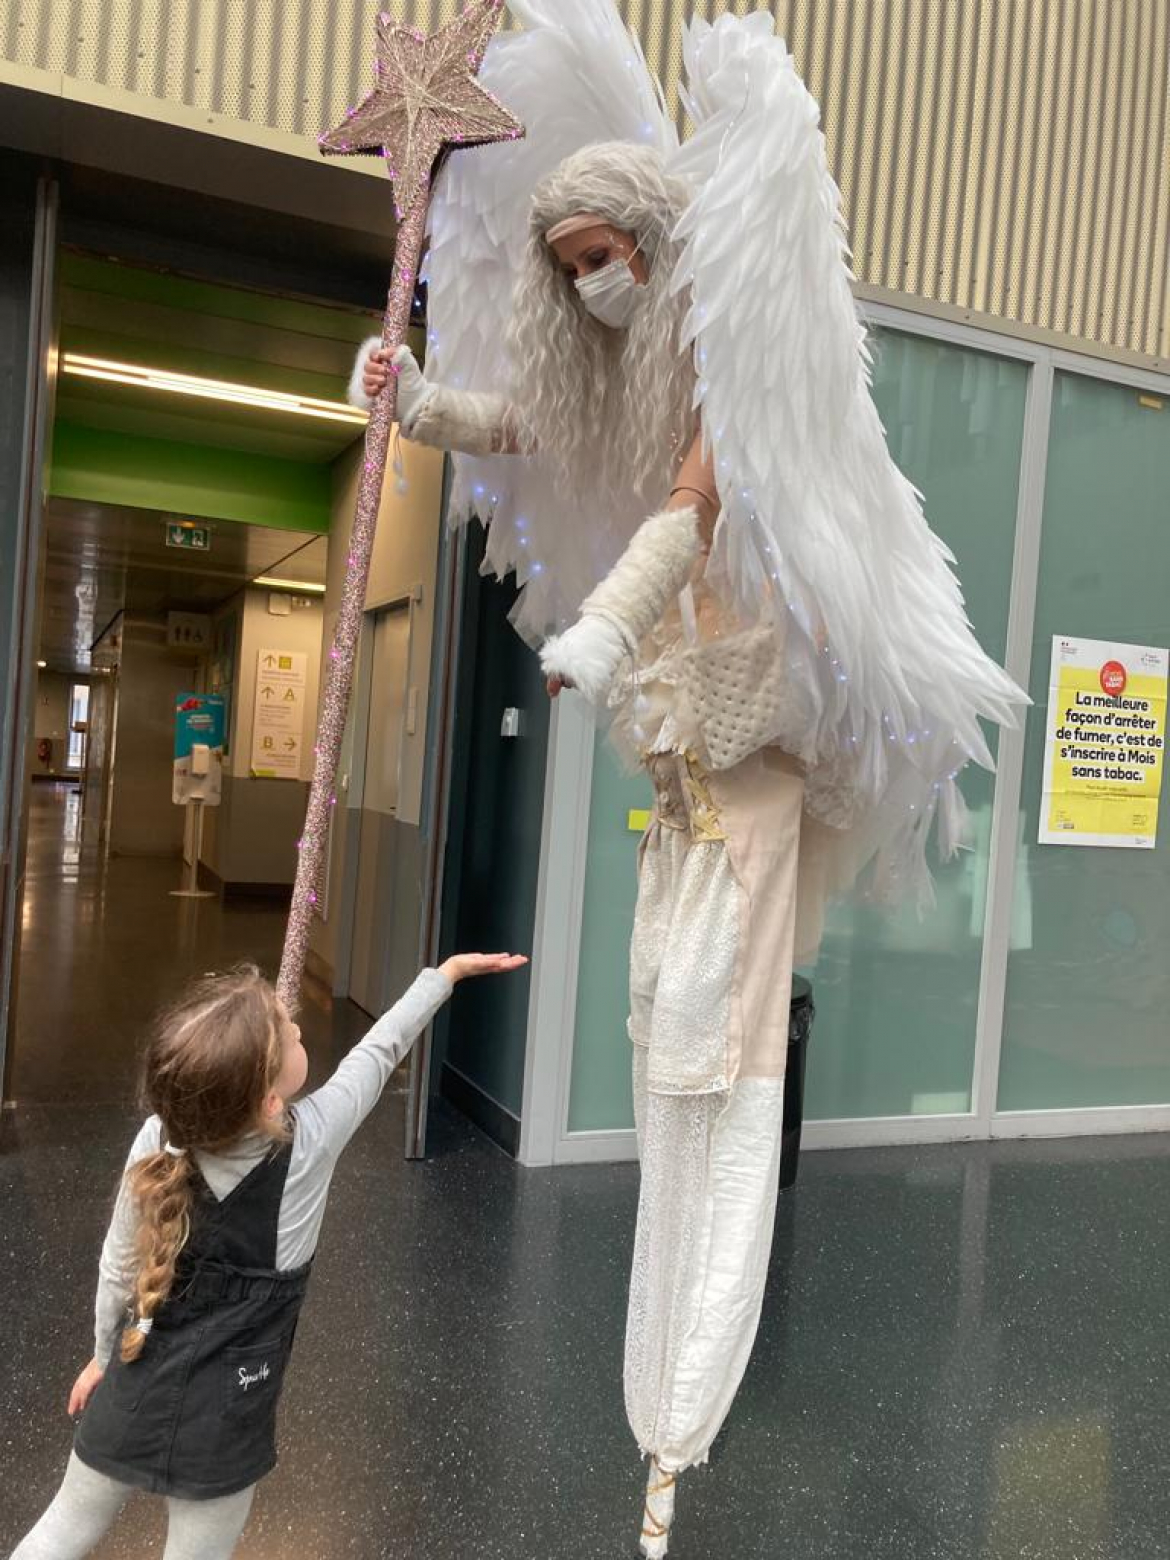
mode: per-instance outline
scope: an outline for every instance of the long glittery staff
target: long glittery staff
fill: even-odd
[[[373,154],[385,156],[393,186],[398,227],[393,274],[383,326],[382,346],[392,352],[405,342],[424,238],[429,197],[436,162],[450,150],[520,138],[524,127],[475,79],[505,0],[471,0],[460,16],[432,36],[397,24],[386,14],[378,15],[374,88],[338,128],[319,138],[324,154]],[[328,664],[315,749],[315,763],[278,985],[283,1000],[293,1002],[300,988],[312,919],[321,891],[325,847],[367,588],[371,553],[397,399],[397,378],[393,373],[372,409],[365,439],[363,466],[339,615]]]

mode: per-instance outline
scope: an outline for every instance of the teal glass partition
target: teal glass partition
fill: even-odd
[[[805,1114],[810,1120],[967,1112],[971,1103],[994,778],[971,767],[960,782],[974,822],[974,849],[936,871],[937,907],[922,918],[910,907],[894,914],[873,907],[842,905],[831,912],[817,966],[808,972],[814,983],[817,1018],[808,1061]],[[1002,663],[1006,645],[1028,368],[1020,362],[894,331],[877,333],[874,392],[894,459],[922,493],[931,527],[952,547],[974,630],[987,652]]]
[[[1059,372],[1055,379],[1030,693],[1036,702],[1028,726],[1023,789],[1022,852],[1027,866],[1018,876],[1017,920],[1029,928],[1010,956],[998,1101],[1001,1111],[1170,1103],[1170,822],[1163,799],[1160,838],[1154,850],[1038,844],[1051,645],[1054,634],[1166,648],[1170,641],[1170,401],[1085,376]]]
[[[629,817],[651,807],[652,789],[646,776],[624,774],[609,743],[600,737],[595,743],[586,874],[569,1113],[569,1131],[633,1128],[634,1123],[630,1077],[630,1044],[626,1029],[628,1010],[628,955],[636,893],[636,852],[640,833]]]
[[[938,910],[921,922],[912,910],[893,917],[869,908],[841,908],[833,914],[814,976],[818,1016],[809,1062],[807,1113],[811,1119],[967,1110],[970,1102],[993,781],[974,774],[963,783],[977,831],[977,851],[939,872]],[[975,630],[990,654],[1002,660],[1005,646],[1028,369],[1019,362],[885,329],[875,335],[875,395],[896,461],[924,493],[930,522],[955,551]],[[631,1126],[626,958],[634,904],[637,833],[628,829],[628,810],[649,806],[650,788],[644,778],[623,776],[605,742],[596,744],[569,1118],[573,1132]]]

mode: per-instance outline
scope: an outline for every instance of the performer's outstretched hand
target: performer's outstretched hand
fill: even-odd
[[[499,953],[490,954],[474,953],[452,955],[437,968],[453,985],[463,979],[482,975],[511,972],[528,964],[527,956],[517,954]]]

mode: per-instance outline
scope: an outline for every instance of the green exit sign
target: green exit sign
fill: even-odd
[[[210,550],[211,536],[209,527],[177,523],[166,523],[166,546],[206,552]]]

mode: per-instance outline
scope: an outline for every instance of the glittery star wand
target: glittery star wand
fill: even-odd
[[[451,150],[521,138],[524,127],[475,79],[505,0],[471,0],[457,18],[432,36],[397,24],[386,14],[378,15],[374,88],[337,128],[319,138],[321,152],[332,155],[374,154],[385,157],[393,186],[398,229],[392,278],[381,342],[391,353],[405,342],[425,233],[430,191],[438,162]],[[315,765],[277,988],[286,1003],[296,1000],[300,987],[312,918],[321,892],[325,846],[367,587],[371,553],[397,399],[397,376],[393,373],[372,409],[365,439],[364,460],[339,615],[328,664],[315,749]]]

